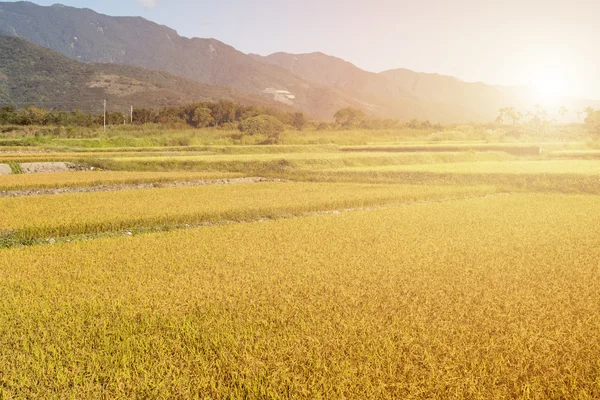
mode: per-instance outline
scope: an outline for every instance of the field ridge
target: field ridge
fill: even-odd
[[[127,183],[112,185],[78,186],[57,188],[38,188],[0,191],[0,198],[15,197],[24,197],[48,195],[54,195],[78,193],[107,192],[125,190],[135,190],[157,188],[192,187],[196,186],[225,185],[252,183],[277,182],[282,182],[282,179],[257,177],[242,177],[240,178],[229,178],[209,180],[175,181],[169,181],[149,183]]]

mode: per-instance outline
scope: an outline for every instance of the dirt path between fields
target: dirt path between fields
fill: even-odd
[[[30,163],[21,163],[20,165],[22,172],[26,174],[40,173],[63,172],[74,171],[86,169],[75,164],[67,162],[32,162]]]
[[[7,164],[0,164],[0,175],[7,175],[12,174],[12,170],[10,166]]]
[[[178,181],[170,182],[150,183],[105,185],[55,188],[38,188],[0,191],[0,198],[48,195],[55,195],[73,193],[107,192],[112,191],[129,190],[159,188],[190,187],[196,186],[223,185],[250,183],[275,182],[281,182],[281,179],[273,179],[258,177],[246,177],[244,178],[236,178],[211,180]]]

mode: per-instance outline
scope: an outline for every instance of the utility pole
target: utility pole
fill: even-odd
[[[104,100],[104,111],[103,115],[104,119],[104,132],[106,132],[106,100]]]
[[[130,109],[130,122],[132,125],[133,121],[133,106],[131,106]]]

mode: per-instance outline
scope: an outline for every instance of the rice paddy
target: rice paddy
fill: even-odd
[[[296,183],[275,183],[245,184],[221,186],[185,187],[158,189],[128,190],[98,193],[83,193],[22,198],[0,198],[0,208],[6,213],[0,223],[0,235],[26,240],[38,239],[44,237],[56,237],[159,226],[211,223],[283,217],[302,213],[378,206],[387,204],[483,195],[494,192],[494,187],[442,187],[394,185]]]
[[[600,161],[582,157],[593,149],[562,149],[560,155],[511,155],[501,152],[345,152],[334,146],[298,145],[160,149],[31,149],[24,157],[48,157],[62,162],[81,153],[80,165],[103,170],[0,176],[0,191],[116,186],[114,191],[0,198],[0,399],[172,398],[189,399],[368,399],[564,399],[595,399],[600,397],[600,304],[597,294],[600,290]],[[162,183],[238,178],[253,176],[280,178],[275,181],[203,186],[160,187]],[[157,187],[130,188],[137,183]]]
[[[0,181],[0,191],[6,191],[23,189],[42,188],[57,188],[91,186],[124,184],[147,183],[159,183],[179,181],[204,180],[211,180],[233,178],[244,176],[241,174],[222,172],[140,172],[118,171],[80,171],[76,172],[62,172],[46,174],[7,175],[2,177]]]
[[[600,343],[595,333],[600,327],[598,253],[600,234],[596,200],[586,196],[516,195],[489,199],[466,200],[377,211],[313,217],[61,245],[4,250],[0,265],[0,328],[2,389],[7,397],[45,397],[316,398],[596,398],[600,393],[597,380]]]
[[[343,171],[358,171],[362,170],[373,171],[407,171],[441,173],[470,174],[564,174],[591,175],[600,175],[600,161],[594,160],[531,160],[523,161],[515,160],[511,162],[492,161],[444,163],[435,164],[399,165],[368,167],[361,167],[340,169]]]

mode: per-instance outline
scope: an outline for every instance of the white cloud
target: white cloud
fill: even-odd
[[[147,8],[152,8],[156,6],[158,2],[158,0],[137,0],[138,3]]]

